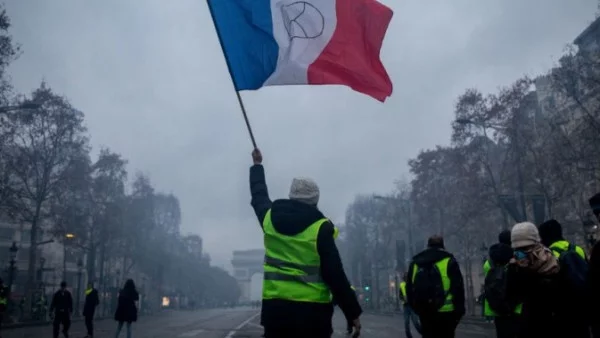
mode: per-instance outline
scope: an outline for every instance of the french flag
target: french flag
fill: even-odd
[[[236,90],[254,90],[264,86],[287,85],[344,85],[383,102],[392,92],[392,83],[380,59],[380,51],[384,37],[393,14],[393,10],[374,0],[207,0]]]

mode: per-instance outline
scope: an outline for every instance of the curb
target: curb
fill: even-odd
[[[1,329],[8,330],[28,327],[35,327],[48,326],[52,324],[52,321],[48,320],[49,321],[40,321],[20,322],[8,324],[3,324]],[[71,323],[80,322],[84,321],[83,316],[79,316],[71,319]],[[101,321],[111,318],[109,317],[100,317],[98,318],[94,318],[94,321]]]

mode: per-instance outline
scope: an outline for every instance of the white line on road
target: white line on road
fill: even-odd
[[[179,335],[179,337],[194,337],[205,331],[206,330],[200,329],[192,331],[191,331],[183,333],[184,334]]]
[[[246,325],[251,321],[260,315],[260,312],[258,312],[243,322],[234,329],[228,333],[225,337],[226,338],[232,338],[236,333],[239,330]]]

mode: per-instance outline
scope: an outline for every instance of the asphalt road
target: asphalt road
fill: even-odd
[[[248,319],[258,315],[258,310],[247,308],[239,308],[237,309],[223,309],[188,311],[166,311],[158,315],[142,317],[133,326],[133,337],[138,338],[221,338],[230,338],[235,334],[233,330]],[[35,338],[52,337],[52,329],[50,325],[41,327],[17,328],[2,331],[1,338]],[[101,320],[96,323],[95,338],[114,338],[116,329],[116,322],[109,320]],[[83,338],[86,334],[83,322],[79,321],[73,323],[70,332],[70,338]],[[126,338],[125,327],[120,336]]]
[[[368,338],[405,338],[404,326],[402,316],[364,314],[361,317],[362,328],[361,337]],[[455,338],[480,338],[495,337],[495,333],[492,326],[489,324],[475,322],[465,323],[460,324]],[[246,324],[240,327],[232,338],[257,338],[261,337],[263,331],[260,325],[260,317],[256,316]],[[341,312],[337,311],[334,317],[334,333],[332,338],[348,337],[345,331],[346,323]],[[414,338],[421,337],[413,328],[412,333]]]
[[[133,326],[133,337],[140,338],[260,338],[263,331],[260,325],[259,309],[239,308],[237,309],[223,309],[188,311],[167,311],[159,315],[143,317]],[[366,314],[361,317],[363,325],[362,337],[392,338],[404,337],[403,322],[400,316]],[[33,338],[52,337],[51,326],[42,327],[18,328],[3,330],[2,338]],[[495,336],[490,326],[485,324],[462,324],[457,333],[457,338],[479,338]],[[96,338],[102,338],[115,337],[116,323],[111,320],[96,321]],[[339,311],[334,318],[334,325],[335,331],[333,337],[345,337],[345,320]],[[80,321],[75,321],[69,333],[71,338],[82,338],[86,334],[84,324]],[[420,336],[413,330],[413,337]],[[126,337],[125,332],[121,332],[121,337]]]

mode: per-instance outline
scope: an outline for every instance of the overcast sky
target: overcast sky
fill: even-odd
[[[85,113],[94,149],[104,145],[124,155],[129,161],[129,173],[141,170],[150,176],[157,189],[176,194],[180,198],[183,215],[182,231],[200,233],[215,264],[228,267],[232,250],[262,247],[261,233],[249,203],[248,178],[251,146],[210,17],[205,0],[112,0],[92,1],[70,0],[5,0],[14,38],[22,45],[24,53],[10,68],[17,91],[30,92],[44,79],[59,93],[66,95],[76,107]],[[468,87],[476,87],[487,93],[508,84],[524,74],[535,75],[550,67],[568,44],[592,21],[597,0],[385,0],[395,13],[382,49],[382,58],[394,84],[394,95],[384,104],[344,87],[282,87],[242,93],[264,160],[272,197],[285,197],[292,176],[311,176],[319,183],[321,190],[321,209],[337,223],[343,222],[345,209],[357,193],[390,192],[395,180],[407,175],[407,161],[422,149],[449,142],[453,105],[457,96]]]

